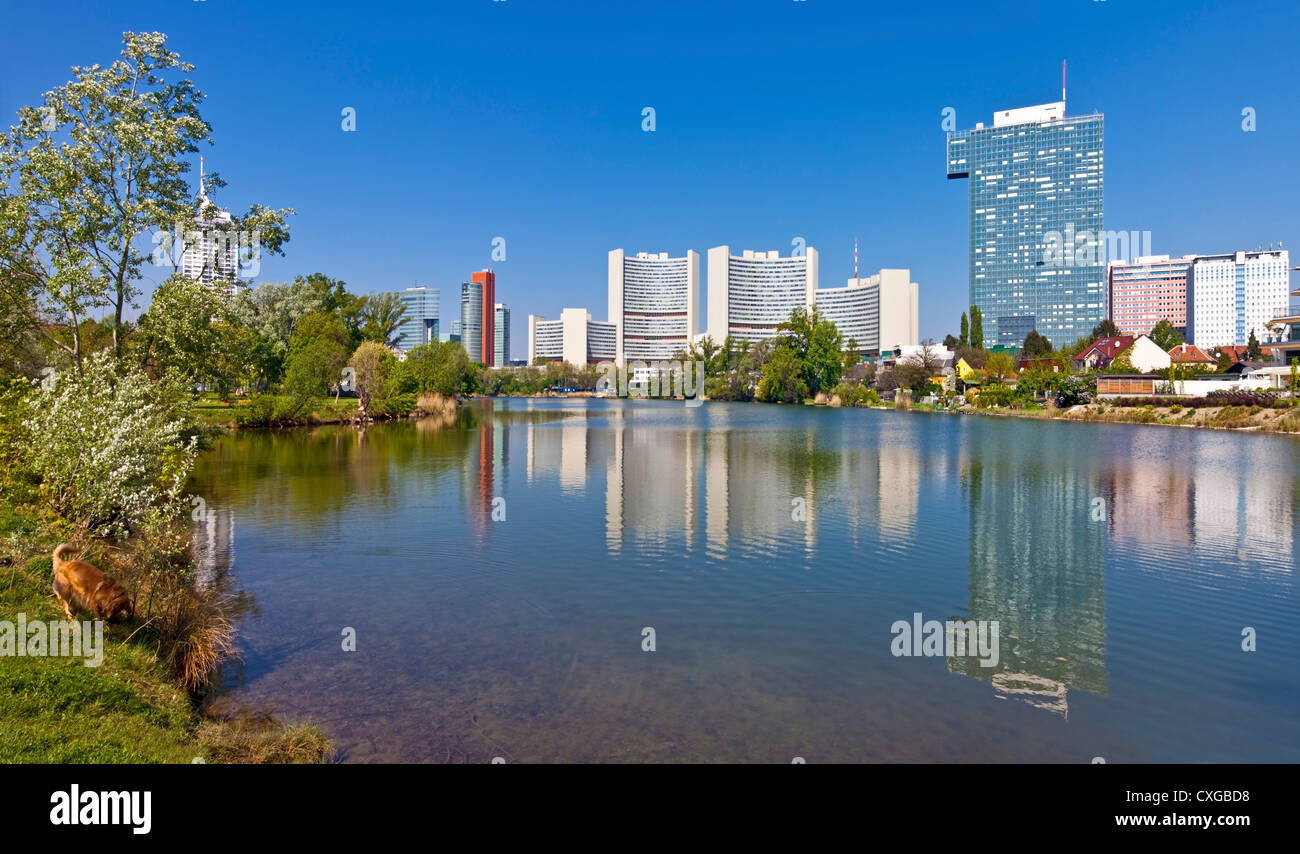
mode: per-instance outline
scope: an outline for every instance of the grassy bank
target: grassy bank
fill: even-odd
[[[105,625],[101,665],[87,668],[81,659],[57,657],[0,657],[0,761],[16,763],[156,763],[225,762],[320,762],[332,756],[328,740],[312,726],[284,726],[266,718],[214,719],[201,715],[195,697],[178,683],[172,667],[160,657],[157,642],[137,620]],[[60,537],[31,513],[0,506],[0,620],[15,621],[21,612],[28,622],[63,620],[62,610],[51,590],[52,568],[49,554]]]
[[[235,397],[229,400],[204,397],[192,410],[198,423],[229,428],[277,426],[306,426],[345,423],[355,420],[358,414],[358,398],[317,398],[305,404],[285,395],[256,395],[249,397]]]
[[[1300,408],[1281,409],[1256,406],[1235,406],[1184,408],[1177,406],[1117,406],[1103,402],[1062,408],[1031,406],[1021,408],[1005,407],[967,407],[939,410],[932,406],[912,404],[905,408],[915,411],[1053,420],[1159,425],[1194,428],[1289,434],[1300,434]],[[870,408],[895,409],[890,405]]]

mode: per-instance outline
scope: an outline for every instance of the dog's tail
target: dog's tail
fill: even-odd
[[[52,555],[55,565],[66,559],[62,556],[64,552],[75,552],[75,547],[71,544],[67,542],[58,544],[55,548]]]

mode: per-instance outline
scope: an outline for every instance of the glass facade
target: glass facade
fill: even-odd
[[[969,267],[970,301],[983,314],[984,346],[1019,346],[1030,330],[1037,330],[1059,348],[1090,332],[1105,316],[1104,150],[1103,115],[1065,117],[1062,103],[1059,117],[1002,124],[947,134],[947,176],[969,179]]]
[[[439,340],[440,293],[438,289],[432,289],[424,287],[413,287],[397,293],[406,310],[406,319],[399,328],[398,348],[404,350]]]
[[[510,309],[502,304],[495,304],[495,330],[494,367],[503,367],[510,362]]]
[[[465,349],[471,363],[483,361],[483,313],[484,287],[483,283],[473,281],[461,283],[461,313],[459,334],[461,342]]]

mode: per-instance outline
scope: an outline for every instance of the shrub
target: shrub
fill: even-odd
[[[163,507],[179,513],[182,503],[182,489],[196,460],[197,442],[190,420],[192,401],[184,382],[170,374],[155,382],[135,368],[120,368],[106,350],[85,360],[80,373],[67,373],[54,382],[33,385],[29,400],[31,414],[24,423],[26,456],[40,481],[39,494],[56,513],[102,536],[124,537]]]
[[[882,401],[879,394],[873,389],[868,388],[859,383],[849,382],[842,382],[833,389],[834,393],[840,396],[842,405],[848,407],[880,406]]]

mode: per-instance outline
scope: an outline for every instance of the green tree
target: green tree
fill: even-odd
[[[1300,389],[1300,358],[1294,357],[1290,361],[1289,384],[1292,397],[1296,397],[1298,389]]]
[[[140,363],[151,367],[154,372],[174,372],[192,384],[202,383],[227,391],[235,380],[229,375],[231,354],[224,350],[229,342],[230,321],[224,296],[217,288],[180,275],[173,275],[155,290],[150,307],[140,320]]]
[[[364,340],[374,341],[389,347],[395,346],[400,337],[399,332],[400,326],[407,320],[408,310],[398,294],[390,292],[365,295],[360,309],[361,329]]]
[[[971,346],[981,349],[985,346],[984,341],[983,320],[982,313],[977,306],[971,306],[970,341]]]
[[[198,143],[210,139],[210,128],[198,111],[204,97],[187,74],[194,68],[166,48],[162,33],[125,33],[121,59],[107,66],[74,67],[75,79],[44,94],[43,107],[22,107],[18,123],[0,137],[0,286],[14,291],[3,302],[18,308],[26,327],[55,340],[41,321],[46,313],[65,318],[73,331],[93,309],[110,308],[115,352],[120,358],[125,346],[125,314],[140,293],[138,285],[146,259],[136,238],[152,228],[190,223],[197,210],[185,174],[190,167],[184,156],[198,151]],[[235,228],[260,227],[260,251],[279,254],[289,235],[283,221],[292,210],[270,211],[255,205],[246,217],[236,218]],[[70,344],[55,341],[78,365],[84,353],[76,331]]]
[[[335,313],[317,312],[306,316],[299,323],[291,341],[288,355],[286,359],[284,384],[286,393],[300,399],[318,398],[326,395],[333,386],[341,390],[342,370],[351,354],[349,333]]]
[[[1220,349],[1217,353],[1215,373],[1223,373],[1230,369],[1234,364],[1234,360],[1228,351]]]
[[[1015,375],[1015,363],[1010,354],[1004,351],[997,351],[989,354],[984,369],[992,376],[1001,381]]]
[[[1033,329],[1026,337],[1022,347],[1023,357],[1027,359],[1035,359],[1044,357],[1054,352],[1051,343],[1047,338]]]
[[[757,395],[760,400],[767,402],[783,402],[790,403],[799,402],[810,395],[810,390],[804,378],[805,367],[794,350],[787,347],[778,347],[763,369]]]
[[[1092,330],[1090,339],[1087,343],[1089,344],[1098,339],[1116,337],[1120,335],[1120,331],[1114,322],[1108,318],[1103,320]]]
[[[1252,329],[1249,336],[1247,347],[1246,357],[1248,361],[1258,361],[1261,357],[1262,351],[1254,329]]]
[[[950,350],[954,350],[961,345],[961,343],[957,336],[955,336],[950,333],[944,336],[943,345]]]
[[[1167,319],[1161,319],[1153,328],[1149,337],[1163,350],[1167,352],[1171,350],[1179,344],[1183,343],[1184,339]]]
[[[960,327],[960,333],[957,346],[964,347],[970,346],[970,328],[967,315],[964,311],[961,316]],[[981,344],[976,346],[982,346],[982,341]]]
[[[406,362],[415,381],[415,388],[420,393],[431,392],[452,396],[464,393],[469,385],[473,368],[462,345],[457,342],[431,342],[426,345],[417,346],[409,351]],[[513,376],[513,372],[496,371],[488,372],[488,381],[479,383],[485,393],[504,393],[500,390],[505,387],[504,377]]]
[[[792,311],[790,319],[778,325],[777,349],[789,349],[801,366],[801,377],[810,394],[830,389],[838,382],[843,373],[843,337],[833,323],[824,317],[815,306],[810,311],[799,306]]]

